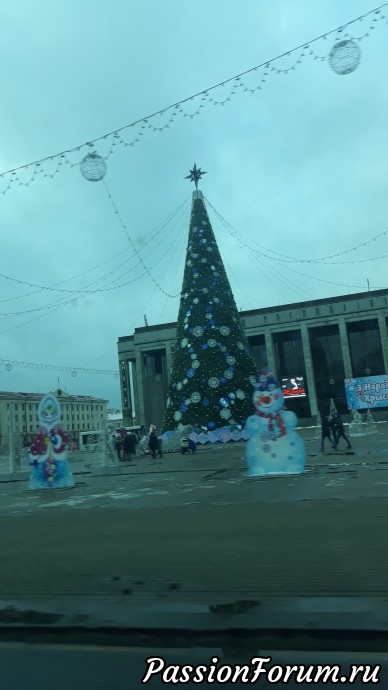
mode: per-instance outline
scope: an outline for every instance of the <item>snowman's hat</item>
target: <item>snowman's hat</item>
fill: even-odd
[[[268,368],[263,368],[255,389],[259,391],[264,391],[268,390],[269,386],[279,387],[279,383],[272,373]]]

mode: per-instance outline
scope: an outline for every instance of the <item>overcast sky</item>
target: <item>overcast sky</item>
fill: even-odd
[[[185,178],[194,161],[208,172],[201,187],[207,199],[240,236],[237,242],[210,210],[210,214],[238,307],[249,309],[361,291],[369,277],[371,289],[386,286],[386,261],[350,264],[280,264],[267,258],[273,252],[308,259],[341,252],[386,230],[388,206],[388,26],[385,20],[362,43],[359,69],[347,76],[334,75],[327,62],[306,58],[289,74],[269,73],[262,89],[251,95],[241,89],[225,106],[204,105],[198,118],[177,116],[174,123],[161,133],[145,129],[139,146],[119,146],[109,159],[106,182],[132,238],[154,280],[170,295],[180,292],[192,188]],[[3,0],[0,11],[1,91],[0,126],[0,172],[87,142],[276,56],[378,6],[371,0],[293,0],[196,0],[110,0],[109,4],[100,0]],[[0,198],[0,274],[39,285],[52,286],[85,272],[62,286],[70,291],[128,284],[116,289],[86,295],[41,291],[0,278],[0,359],[117,370],[117,336],[131,334],[146,313],[149,325],[176,320],[180,299],[165,297],[133,256],[129,241],[112,208],[103,183],[89,183],[81,177],[78,166],[68,167],[53,179],[41,177],[27,188],[17,185]],[[0,366],[0,390],[46,392],[59,384],[70,393],[106,397],[114,407],[120,405],[119,381],[110,376],[71,375],[15,367],[9,372]],[[384,237],[340,258],[351,261],[388,254],[388,240]],[[314,45],[318,54],[327,55],[335,40],[330,39]],[[263,77],[261,70],[246,77],[246,87],[255,88]],[[153,240],[150,232],[182,206],[176,215]],[[212,94],[219,99],[230,92],[227,85]],[[109,151],[110,141],[96,146],[102,156]],[[72,299],[62,308],[36,309]],[[363,34],[369,23],[354,26],[354,33]],[[286,58],[276,65],[288,68],[295,58]],[[252,241],[269,249],[252,253]],[[138,130],[131,130],[122,136],[130,142]],[[185,105],[188,113],[197,108],[199,101]],[[87,151],[81,151],[70,158],[77,163]],[[43,167],[46,173],[57,167],[55,163]],[[167,120],[158,115],[157,127]]]

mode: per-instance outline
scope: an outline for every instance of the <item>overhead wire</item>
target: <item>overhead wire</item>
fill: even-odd
[[[117,253],[108,259],[80,273],[60,281],[52,286],[43,286],[4,274],[0,272],[0,278],[31,287],[39,288],[36,292],[31,293],[1,300],[0,303],[17,299],[35,294],[40,291],[46,291],[62,292],[68,294],[77,294],[86,292],[84,287],[77,290],[68,290],[58,289],[57,286],[64,284],[70,281],[83,276],[92,271],[104,265],[110,261],[116,258],[121,254],[130,250],[130,246]],[[180,211],[184,212],[189,202],[187,197],[181,205],[155,228],[145,234],[141,249],[132,253],[135,258],[150,242],[154,242],[157,237],[174,218],[178,215]],[[110,271],[107,275],[111,275]],[[130,256],[128,260],[132,258]]]
[[[33,313],[48,310],[46,313],[32,319],[0,331],[0,334],[5,333],[31,323],[60,309],[74,302],[75,298],[73,296],[70,298],[57,300],[48,304],[19,312],[10,312],[0,315],[0,320],[5,320],[9,318],[14,318],[29,313]],[[125,287],[136,282],[140,279],[150,274],[150,270],[146,268],[144,271],[130,280],[125,281],[119,285],[112,286],[101,289],[91,290],[84,289],[83,293],[77,293],[77,298],[80,299],[92,295],[110,291]],[[174,227],[180,222],[186,220],[189,212],[187,207],[183,209],[185,213],[185,218],[183,218],[183,213],[175,220]],[[165,257],[164,251],[157,260],[151,265],[151,269],[156,268]],[[176,237],[179,237],[181,233],[176,233]],[[145,266],[144,261],[141,261],[142,265]],[[177,293],[177,297],[181,293]]]
[[[309,259],[303,259],[285,254],[269,248],[257,242],[229,224],[230,230],[237,237],[261,252],[261,255],[272,261],[278,261],[282,263],[290,262],[291,263],[327,263],[333,265],[326,260],[347,254],[378,240],[382,237],[388,235],[388,230],[383,231],[363,242],[341,251],[324,257]],[[357,263],[371,261],[386,258],[388,255],[379,255],[381,256],[358,260],[341,262],[342,261],[334,262],[334,266],[343,263]],[[205,196],[206,203],[218,217],[223,217]],[[271,252],[281,258],[272,257]]]
[[[125,233],[129,242],[137,256],[139,261],[147,274],[152,281],[158,289],[161,292],[168,297],[173,298],[178,296],[181,293],[171,294],[164,290],[161,286],[155,279],[140,255],[124,221],[119,211],[116,203],[109,189],[105,180],[103,180],[103,185],[105,189],[107,196],[113,208],[118,221]]]
[[[118,144],[125,146],[132,146],[140,142],[145,133],[141,130],[150,130],[154,132],[161,132],[170,127],[178,114],[191,118],[200,114],[205,102],[215,105],[225,105],[243,87],[244,91],[252,93],[261,87],[270,71],[280,74],[294,71],[308,53],[316,59],[326,60],[327,56],[317,55],[312,46],[321,40],[336,35],[337,39],[346,37],[348,28],[364,20],[368,17],[373,16],[369,30],[359,37],[353,37],[354,40],[363,40],[386,17],[382,10],[388,6],[388,1],[379,6],[333,29],[261,63],[178,101],[166,107],[159,109],[148,115],[81,144],[19,166],[7,170],[0,174],[0,178],[10,177],[7,187],[1,191],[4,195],[14,182],[27,186],[39,175],[46,177],[53,177],[67,164],[74,165],[69,162],[68,155],[80,151],[86,147],[92,147],[97,143],[111,139],[111,146],[106,158],[112,154]],[[253,89],[244,84],[243,78],[259,70],[266,69],[260,84]],[[139,125],[141,129],[130,143],[123,140],[121,134],[126,131]],[[282,59],[291,57],[297,52],[297,59],[286,69],[277,67],[276,63]],[[229,84],[233,85],[228,95],[219,99],[215,98],[211,95],[218,89],[224,87]],[[31,178],[26,182],[20,180],[18,172],[34,168]],[[187,112],[183,106],[201,98],[201,102],[195,111]],[[58,158],[57,167],[50,173],[44,173],[43,168],[44,164],[55,162]],[[154,118],[167,115],[168,119],[161,127],[151,122]]]
[[[267,280],[269,279],[269,275],[265,267],[267,267],[272,277],[277,277],[280,282],[287,287],[288,290],[291,290],[300,297],[312,297],[310,294],[298,285],[297,286],[272,265],[263,257],[262,253],[256,252],[255,255],[255,267],[257,267],[257,260],[260,264],[263,272]],[[206,203],[208,204],[218,220],[223,226],[234,240],[236,241],[236,230],[234,233],[234,228],[226,220],[206,199]],[[284,298],[289,299],[279,288],[277,284],[277,289]],[[240,242],[240,247],[244,245]],[[272,280],[270,284],[274,284]],[[248,249],[248,245],[245,245]]]

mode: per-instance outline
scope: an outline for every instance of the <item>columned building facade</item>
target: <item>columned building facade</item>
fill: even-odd
[[[331,397],[342,414],[347,411],[343,379],[388,374],[388,289],[304,302],[239,312],[241,321],[258,368],[269,367],[280,380],[303,376],[306,396],[287,400],[287,407],[294,410],[299,418],[316,417],[318,411],[328,413]],[[160,429],[163,422],[173,350],[176,338],[176,322],[137,328],[133,335],[120,337],[118,341],[118,352],[124,425],[154,423]]]
[[[13,434],[22,436],[24,445],[30,445],[39,427],[38,408],[43,397],[43,393],[29,393],[0,391],[0,446],[3,439],[8,436],[11,430]],[[82,431],[96,430],[103,427],[107,416],[107,400],[90,396],[70,395],[61,390],[52,391],[57,397],[61,406],[61,418],[60,423],[65,429],[73,440],[77,440]]]

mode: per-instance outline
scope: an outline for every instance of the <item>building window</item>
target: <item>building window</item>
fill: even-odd
[[[303,349],[300,330],[282,332],[273,334],[273,339],[277,372],[279,378],[294,376],[305,376],[305,369]]]
[[[146,377],[158,375],[163,375],[166,371],[166,353],[164,349],[162,350],[157,350],[143,353],[143,357],[144,375]]]
[[[370,319],[354,322],[349,322],[346,324],[352,365],[353,376],[358,377],[363,377],[371,375],[377,375],[385,373],[382,349],[379,329],[377,319]]]
[[[318,402],[318,407],[321,413],[328,414],[330,406],[330,398],[334,400],[337,407],[342,413],[347,411],[345,398],[344,379],[345,377],[341,343],[338,324],[310,328],[309,333],[316,391]]]
[[[258,370],[261,371],[264,367],[268,366],[268,360],[265,342],[265,338],[264,333],[259,335],[248,337],[248,342],[254,359]]]

